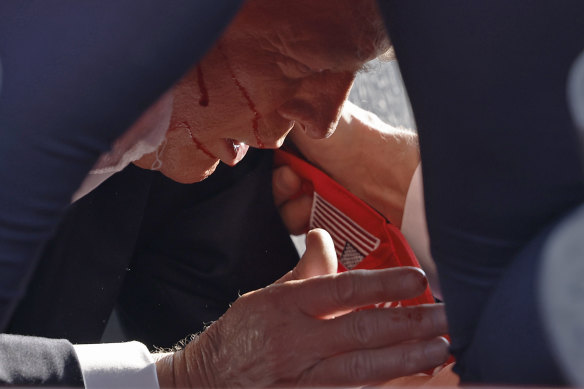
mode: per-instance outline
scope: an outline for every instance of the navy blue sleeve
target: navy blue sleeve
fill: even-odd
[[[84,387],[81,369],[73,345],[68,341],[61,339],[50,339],[24,336],[0,334],[0,385],[22,386],[41,385],[53,386]]]
[[[73,193],[97,158],[143,111],[205,53],[237,10],[241,0],[155,1],[53,1],[16,0],[0,2],[0,60],[2,67],[0,98],[0,327],[4,329],[16,302],[22,297],[41,245],[55,225]]]
[[[584,2],[577,0],[557,2],[491,0],[481,2],[450,0],[437,2],[380,0],[419,131],[427,215],[432,254],[437,263],[452,339],[452,350],[457,359],[456,370],[464,382],[483,382],[511,384],[564,385],[542,327],[536,282],[540,264],[542,243],[555,223],[584,201],[584,176],[580,144],[566,100],[567,79],[570,68],[584,48]]]

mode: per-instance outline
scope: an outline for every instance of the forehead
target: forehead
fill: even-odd
[[[312,67],[325,69],[352,70],[379,55],[388,49],[389,45],[385,32],[383,21],[378,12],[376,0],[248,0],[228,31],[255,43],[260,46],[273,46],[284,54],[304,62],[309,60]]]

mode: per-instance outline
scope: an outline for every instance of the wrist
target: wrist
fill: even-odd
[[[214,366],[212,364],[214,360],[209,352],[205,347],[205,343],[206,332],[195,337],[181,350],[174,353],[174,376],[176,387],[209,388],[218,386],[215,373],[213,370]]]
[[[151,355],[155,361],[156,367],[156,371],[160,388],[172,388],[177,387],[174,377],[174,353],[157,353]]]

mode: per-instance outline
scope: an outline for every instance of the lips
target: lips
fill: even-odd
[[[233,166],[243,159],[247,152],[249,148],[247,144],[231,139],[223,139],[222,146],[217,152],[217,157],[223,162],[230,166]]]

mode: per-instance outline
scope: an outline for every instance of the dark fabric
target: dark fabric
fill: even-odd
[[[130,165],[124,172],[114,175],[90,193],[70,206],[55,233],[45,248],[25,296],[15,311],[8,329],[12,333],[57,338],[65,338],[74,343],[95,343],[99,341],[116,301],[138,237],[153,176],[158,173],[152,173]]]
[[[10,0],[0,2],[0,60],[3,66],[0,95],[0,277],[0,328],[4,329],[18,300],[23,296],[40,247],[57,223],[72,194],[97,158],[145,109],[202,56],[237,10],[241,0],[174,1],[171,6],[167,1],[145,0],[138,3],[130,1],[58,1]]]
[[[295,266],[298,256],[275,207],[271,189],[272,151],[250,149],[246,158],[233,168],[221,164],[215,173],[203,182],[189,186],[178,184],[159,174],[154,178],[139,241],[124,284],[118,308],[121,322],[129,338],[144,342],[149,347],[170,347],[187,335],[203,330],[205,324],[217,319],[240,294],[263,287],[273,282]]]
[[[71,343],[62,339],[51,339],[12,335],[0,334],[0,385],[22,386],[41,385],[52,386],[83,387],[83,379],[80,367],[73,347]]]
[[[280,219],[271,194],[272,151],[253,150],[234,168],[221,164],[215,173],[202,182],[189,185],[176,183],[157,172],[140,169],[132,165],[113,176],[92,192],[71,206],[43,254],[26,296],[15,312],[9,328],[12,333],[51,337],[65,337],[74,343],[98,343],[113,308],[119,299],[119,316],[129,339],[142,341],[149,347],[170,347],[185,336],[203,330],[204,324],[217,319],[240,294],[266,286],[294,267],[298,259],[298,255]]]
[[[528,382],[552,385],[566,382],[561,373],[562,369],[550,346],[551,338],[546,332],[542,319],[543,309],[538,299],[541,295],[538,291],[538,283],[543,257],[542,253],[547,239],[556,228],[555,224],[546,229],[529,243],[513,260],[502,275],[485,305],[476,329],[476,340],[472,342],[467,351],[465,358],[470,361],[469,366],[477,376],[485,377],[494,382],[510,382],[517,383]]]
[[[437,264],[452,337],[452,350],[458,360],[455,369],[464,382],[540,384],[564,384],[542,332],[534,280],[537,276],[540,241],[546,237],[540,233],[584,200],[582,158],[576,133],[566,106],[566,78],[571,64],[584,47],[584,2],[577,0],[554,2],[496,0],[481,2],[450,0],[437,2],[380,0],[412,106],[420,137],[426,207],[432,254]],[[531,345],[517,339],[534,339]]]

